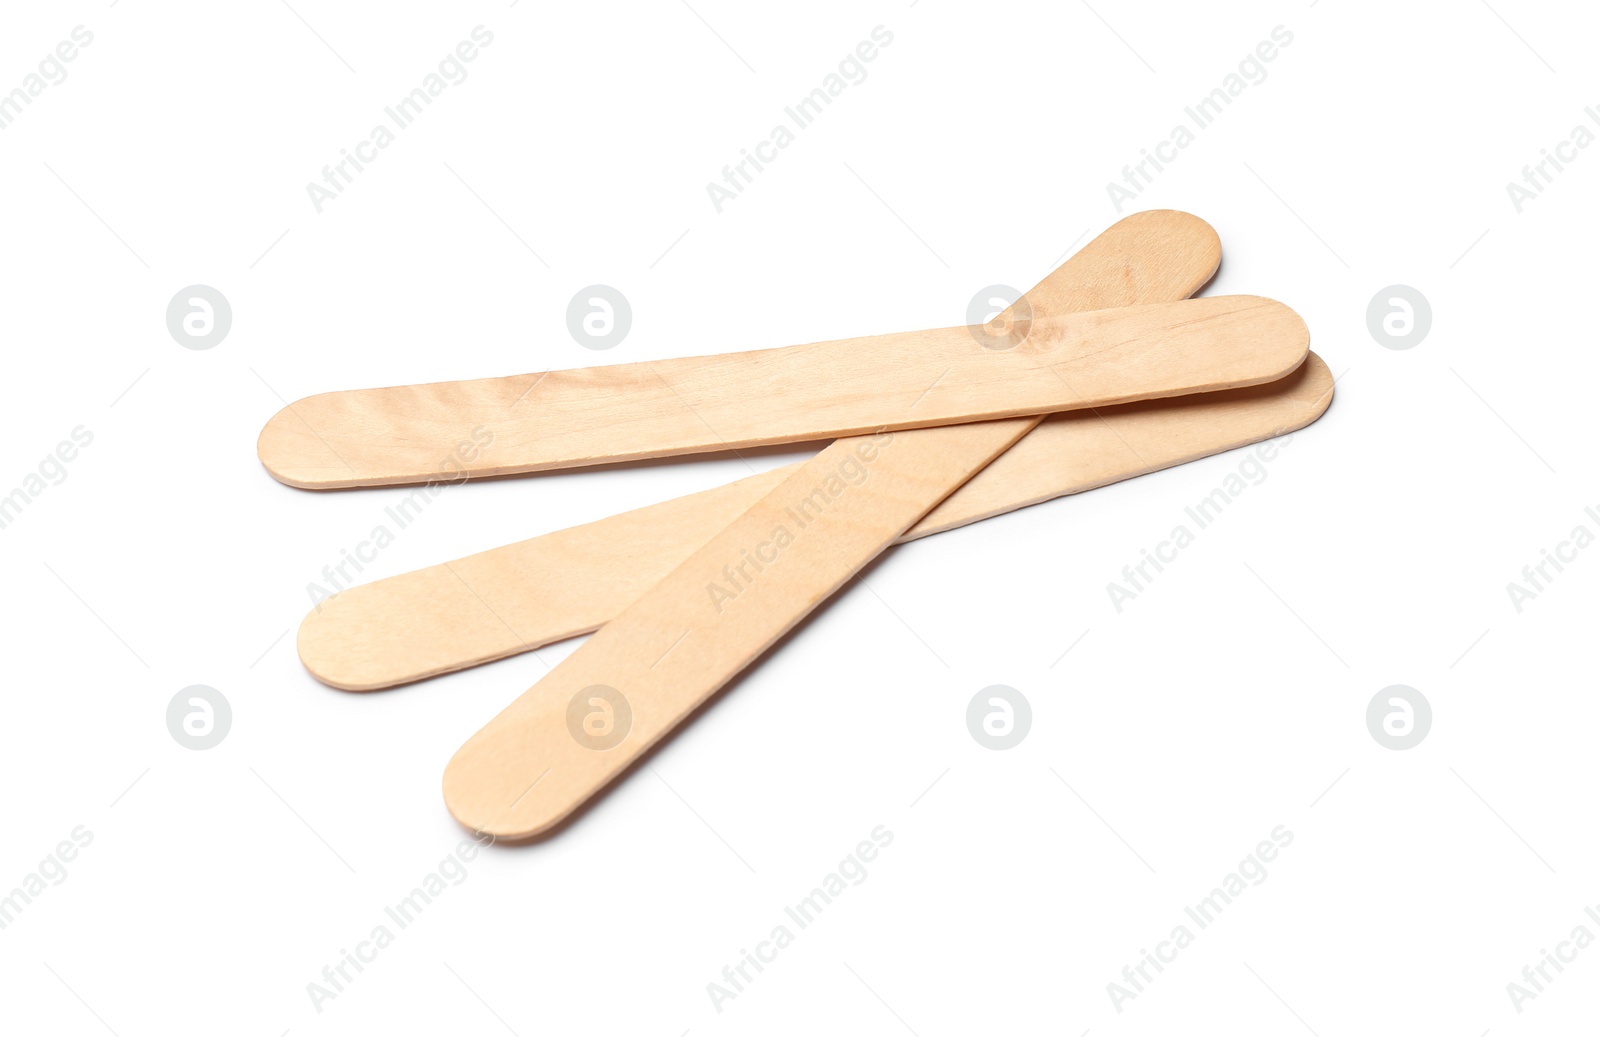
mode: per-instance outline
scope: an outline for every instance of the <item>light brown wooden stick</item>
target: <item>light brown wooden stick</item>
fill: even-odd
[[[998,336],[1007,348],[986,348],[969,328],[943,328],[756,351],[492,379],[328,393],[301,400],[274,415],[259,437],[258,452],[269,472],[285,483],[310,489],[437,481],[445,474],[502,475],[912,428],[1045,413],[1259,383],[1287,375],[1303,360],[1307,337],[1300,318],[1282,304],[1252,296],[1231,296],[1033,318]]]
[[[1033,426],[1031,421],[944,427],[840,440],[803,465],[637,600],[467,742],[445,768],[444,795],[452,814],[468,828],[514,839],[533,837],[552,828],[634,762],[679,722],[961,484]],[[1161,379],[1147,364],[1169,362],[1165,353],[1136,350],[1104,371],[1082,369],[1076,395],[1090,402],[1110,384],[1148,385]],[[1280,363],[1282,344],[1267,338],[1253,344],[1260,356],[1233,350],[1239,378],[1256,385],[1265,369]],[[1277,328],[1275,334],[1303,336],[1303,325]]]
[[[510,557],[496,552],[398,577],[399,583],[352,589],[322,604],[301,624],[300,655],[312,672],[330,684],[351,690],[372,690],[499,658],[560,638],[590,631],[609,619],[789,473],[770,474],[543,538],[540,550]],[[1220,240],[1207,222],[1181,211],[1158,210],[1131,214],[1097,236],[990,323],[989,330],[1000,334],[1022,320],[1188,297],[1213,276],[1221,260]],[[982,444],[997,445],[1039,424],[1039,416],[973,426],[969,435]],[[587,558],[609,558],[605,582],[563,581],[559,574]],[[1026,496],[1041,491],[1031,486],[1020,491]]]
[[[978,470],[1007,445],[980,442],[963,425],[838,440],[808,461],[621,613],[469,740],[448,763],[442,787],[451,814],[470,829],[509,839],[533,837],[559,822],[630,764],[915,522],[943,494]]]
[[[322,603],[304,618],[298,634],[299,657],[314,676],[335,687],[358,692],[390,687],[513,655],[594,630],[606,623],[799,467],[799,462],[733,483],[349,589]],[[1267,385],[1051,416],[1008,449],[898,539],[902,543],[1064,495],[1072,494],[1297,430],[1317,419],[1332,401],[1333,379],[1325,364],[1313,353],[1295,374]]]

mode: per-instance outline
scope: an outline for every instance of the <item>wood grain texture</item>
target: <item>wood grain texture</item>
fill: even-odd
[[[301,660],[321,681],[349,690],[374,690],[495,659],[593,629],[609,619],[787,475],[770,473],[702,494],[549,535],[533,550],[493,551],[397,577],[396,581],[353,588],[320,605],[303,621],[298,638]],[[1129,215],[1096,237],[992,321],[988,330],[1001,334],[1023,318],[1038,318],[1188,297],[1212,278],[1221,260],[1220,240],[1207,222],[1184,212],[1158,210]],[[974,425],[969,435],[987,446],[1007,442],[1037,426],[1040,417]],[[598,560],[607,580],[596,582],[563,580],[563,572],[584,573],[586,560]]]
[[[1313,352],[1295,372],[1275,382],[1232,390],[1137,403],[1095,411],[1076,411],[1053,415],[942,502],[902,538],[902,543],[1063,496],[1085,491],[1297,431],[1320,418],[1331,403],[1335,381],[1325,362]]]
[[[550,830],[616,777],[894,540],[1031,427],[1032,420],[931,428],[838,440],[806,462],[643,595],[468,741],[447,765],[442,789],[452,815],[469,828],[513,839],[530,838]],[[602,744],[593,743],[587,725],[598,712],[611,736]],[[1149,381],[1145,372],[1131,372],[1135,384]]]
[[[446,470],[470,476],[504,475],[1018,416],[1024,416],[1266,382],[1291,373],[1305,357],[1309,336],[1301,319],[1283,304],[1253,296],[1228,296],[1035,317],[995,332],[1006,348],[985,348],[966,327],[934,329],[773,349],[499,378],[328,393],[291,403],[270,420],[257,442],[260,459],[274,478],[305,489],[413,483],[440,479]]]
[[[992,449],[960,425],[837,440],[801,466],[610,622],[470,739],[448,763],[442,784],[451,815],[471,830],[513,840],[534,837],[557,824],[621,772],[921,517],[939,499],[1010,444],[1005,439]],[[621,741],[597,745],[585,739],[585,727],[597,715]],[[609,714],[596,703],[610,699]]]
[[[353,692],[386,688],[499,659],[594,630],[609,621],[800,467],[798,462],[733,483],[348,589],[309,613],[300,626],[297,649],[306,668],[322,682]],[[1265,385],[1051,416],[976,474],[898,539],[902,543],[1044,501],[1094,488],[1298,430],[1319,418],[1331,402],[1334,380],[1323,361],[1313,353],[1293,375]]]

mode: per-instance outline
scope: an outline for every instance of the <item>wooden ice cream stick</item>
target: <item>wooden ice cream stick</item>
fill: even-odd
[[[463,745],[445,769],[444,792],[448,809],[467,828],[510,839],[530,838],[550,830],[623,771],[891,543],[1032,427],[1033,420],[926,428],[839,440],[803,464],[616,617]],[[1308,337],[1303,324],[1271,317],[1249,348],[1228,347],[1230,385],[1215,385],[1216,372],[1183,348],[1120,353],[1110,344],[1101,355],[1117,359],[1103,372],[1086,363],[1078,368],[1075,394],[1084,406],[1106,395],[1108,385],[1146,388],[1145,398],[1181,394],[1173,380],[1205,381],[1207,390],[1260,383],[1289,374],[1304,358]],[[1190,349],[1205,350],[1203,334],[1186,340]]]
[[[755,351],[489,379],[325,393],[288,405],[268,422],[258,441],[258,454],[271,475],[290,485],[319,489],[439,481],[446,469],[458,476],[504,475],[1037,414],[1255,384],[1289,373],[1303,357],[1303,324],[1289,308],[1257,296],[1232,296],[1033,317],[984,336],[962,326]]]
[[[797,462],[722,486],[345,590],[307,613],[298,633],[298,652],[307,669],[323,683],[354,692],[386,688],[493,661],[594,630],[609,621],[799,467]],[[1052,415],[999,456],[898,538],[899,544],[1044,501],[1094,488],[1298,430],[1320,417],[1332,399],[1333,379],[1325,363],[1313,353],[1293,375],[1259,386]]]
[[[710,491],[541,538],[537,551],[513,556],[492,552],[346,591],[318,605],[302,624],[299,639],[300,657],[318,679],[347,690],[374,690],[487,661],[598,628],[799,466],[795,465]],[[985,331],[1002,335],[1022,320],[1186,298],[1210,280],[1221,262],[1221,244],[1211,225],[1193,215],[1168,209],[1131,214],[1097,236],[992,321]],[[996,447],[1037,426],[1040,416],[974,425],[970,437]],[[560,574],[583,560],[604,559],[614,587],[563,580]],[[549,599],[548,610],[533,603]]]

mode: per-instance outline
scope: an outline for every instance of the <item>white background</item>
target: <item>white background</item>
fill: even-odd
[[[0,935],[0,1028],[17,1033],[735,1033],[1410,1033],[1570,1033],[1595,1013],[1600,949],[1588,949],[1518,1014],[1506,988],[1600,904],[1594,810],[1593,606],[1600,551],[1585,553],[1518,614],[1505,587],[1600,504],[1593,468],[1593,250],[1600,149],[1588,150],[1519,214],[1505,190],[1596,105],[1593,14],[1569,3],[1382,3],[859,3],[391,4],[11,4],[0,28],[0,91],[10,91],[78,24],[95,39],[0,135],[5,400],[0,492],[10,492],[79,424],[94,442],[0,537],[7,617],[0,892],[20,882],[79,824],[94,840]],[[1214,223],[1226,257],[1210,293],[1262,293],[1296,307],[1340,382],[1334,406],[1120,615],[1105,588],[1240,464],[1227,454],[894,550],[576,824],[545,844],[487,852],[319,1015],[306,991],[463,837],[441,804],[439,774],[455,747],[568,652],[570,643],[386,694],[350,695],[319,686],[297,663],[292,636],[321,568],[364,537],[401,490],[308,494],[274,483],[253,456],[258,428],[287,400],[322,391],[727,351],[955,323],[984,284],[1030,285],[1118,215],[1105,189],[1281,24],[1294,42],[1128,209],[1181,207]],[[383,577],[720,483],[746,472],[734,458],[452,488],[367,569]],[[455,85],[319,215],[304,190],[480,23],[495,37]],[[719,215],[704,191],[880,23],[895,39],[847,92]],[[854,885],[719,1014],[706,989],[879,824],[895,839]],[[1279,824],[1294,842],[1152,985],[1117,1012],[1106,989]],[[579,349],[565,330],[567,300],[596,281],[628,294],[634,330],[609,354]],[[218,287],[235,311],[229,337],[204,353],[178,347],[164,325],[168,299],[195,282]],[[214,685],[233,704],[232,732],[208,752],[180,747],[165,727],[167,701],[189,684]],[[997,682],[1030,698],[1034,728],[1017,749],[986,751],[965,730],[967,700]],[[1393,752],[1367,733],[1367,701],[1396,682],[1428,696],[1435,726],[1419,747]],[[1380,348],[1366,328],[1368,300],[1398,282],[1432,301],[1432,333],[1409,352]]]

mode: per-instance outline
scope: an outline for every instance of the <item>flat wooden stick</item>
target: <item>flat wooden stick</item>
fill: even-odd
[[[798,462],[733,483],[345,590],[306,614],[298,633],[299,656],[311,674],[330,686],[353,691],[378,690],[493,661],[595,630],[610,620],[801,466]],[[1298,430],[1316,420],[1331,402],[1334,379],[1314,352],[1293,375],[1265,385],[1051,416],[972,478],[898,539],[902,543],[1068,494],[1073,494]]]
[[[527,556],[506,557],[493,552],[399,577],[402,582],[355,587],[318,606],[301,626],[300,656],[319,679],[348,690],[374,690],[483,662],[598,628],[791,473],[797,466],[540,539],[544,549]],[[1221,244],[1211,225],[1193,215],[1168,209],[1131,214],[1101,233],[993,320],[987,330],[1002,334],[1020,319],[1048,317],[1188,297],[1210,280],[1221,262]],[[608,585],[563,581],[559,574],[584,559],[606,559],[620,597]],[[1013,434],[1032,430],[1040,419],[1036,416],[975,426],[970,435],[987,444],[999,444]],[[505,564],[505,582],[484,583]],[[529,604],[549,595],[549,611]],[[418,603],[436,601],[433,610]]]
[[[530,838],[551,829],[589,799],[948,495],[1034,426],[1036,419],[963,426],[949,426],[839,440],[805,463],[632,604],[462,746],[446,768],[443,793],[450,811],[467,828],[513,839]],[[1079,399],[1091,399],[1104,390],[1097,373],[1126,386],[1148,385],[1159,379],[1144,363],[1168,363],[1167,351],[1121,355],[1109,344],[1101,356],[1118,359],[1103,373],[1086,363],[1073,372],[1080,377]],[[1258,356],[1230,345],[1238,385],[1272,380],[1258,376],[1281,363],[1283,345],[1274,335],[1295,336],[1300,356],[1279,377],[1296,368],[1304,354],[1304,328],[1279,323],[1274,334],[1255,341]],[[1197,378],[1207,365],[1189,355],[1176,369],[1192,366]]]
[[[500,378],[327,393],[291,403],[268,422],[258,441],[258,454],[271,475],[290,485],[320,489],[422,482],[447,477],[503,475],[1028,415],[1222,389],[1281,378],[1303,361],[1308,336],[1299,317],[1280,303],[1252,296],[1231,296],[1031,318],[996,334],[1008,348],[987,348],[964,326],[763,350]]]
[[[958,485],[1005,448],[977,442],[962,425],[837,440],[807,462],[639,598],[467,741],[448,763],[443,780],[444,799],[452,815],[469,829],[512,840],[534,837],[557,824],[621,772],[920,518],[952,485]]]

